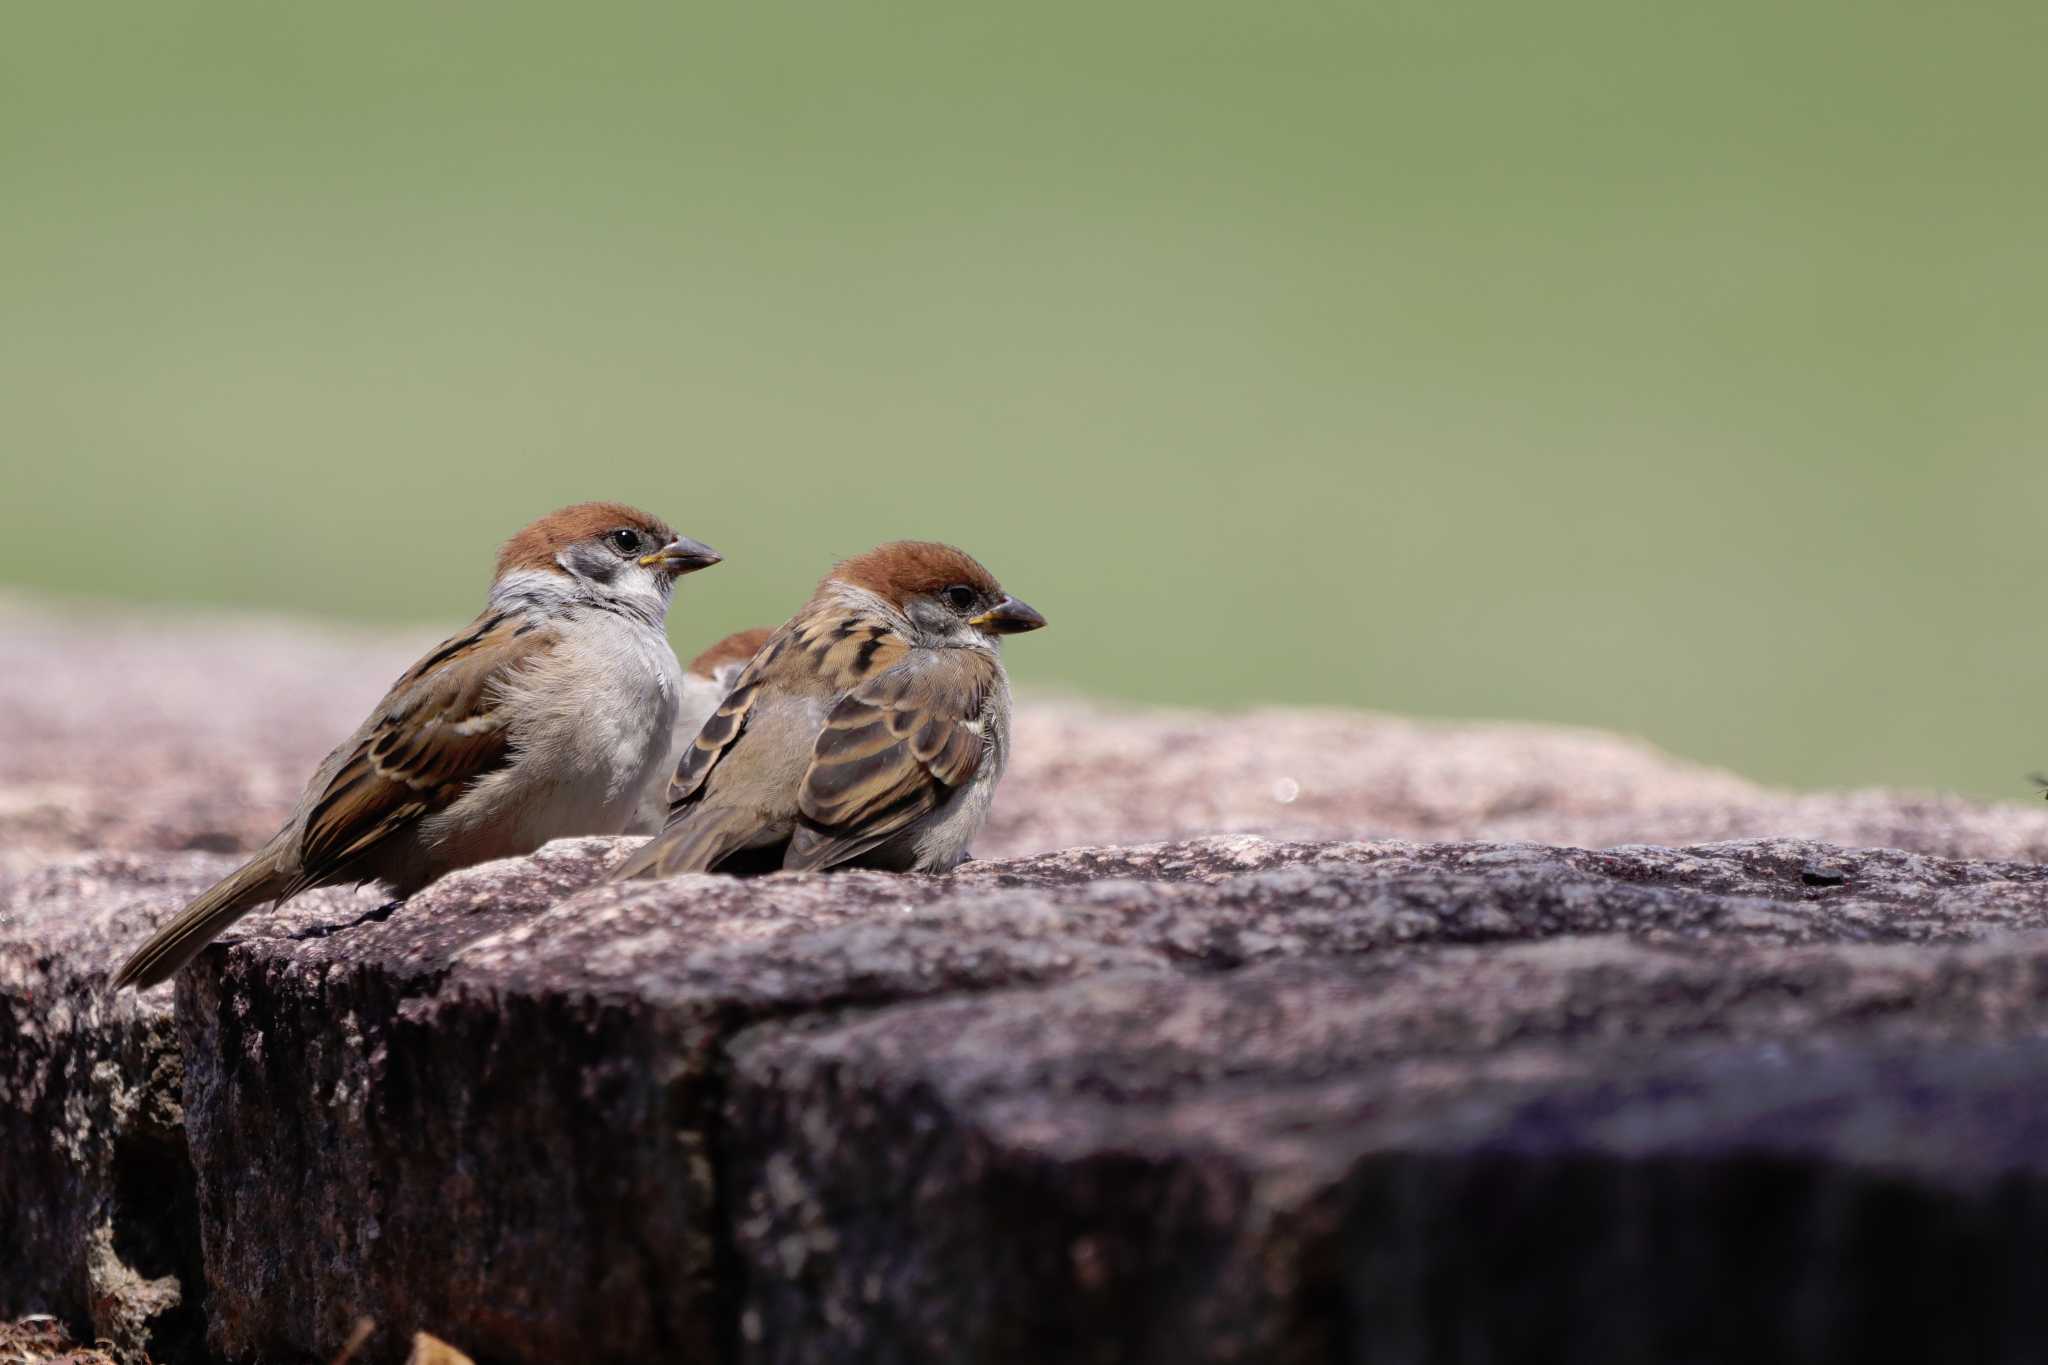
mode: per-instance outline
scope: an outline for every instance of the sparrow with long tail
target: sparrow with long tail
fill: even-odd
[[[283,828],[246,863],[199,897],[141,947],[115,974],[112,985],[145,988],[167,979],[241,916],[265,902],[281,903],[311,887],[378,881],[402,898],[453,869],[530,851],[564,836],[622,833],[636,816],[649,786],[664,781],[682,678],[663,628],[677,578],[721,561],[716,552],[633,507],[599,502],[566,507],[526,527],[502,547],[484,613],[405,672],[354,734],[324,759]]]

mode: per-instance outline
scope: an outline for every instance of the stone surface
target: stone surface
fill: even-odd
[[[56,851],[229,851],[256,847],[281,823],[318,759],[356,727],[424,638],[323,631],[263,618],[169,619],[86,606],[62,612],[0,597],[0,859],[21,867]]]
[[[1862,1046],[1977,1047],[2027,1037],[2048,1009],[2048,871],[1791,842],[1589,852],[1525,845],[1285,844],[1238,836],[973,865],[948,879],[857,874],[590,887],[625,841],[580,840],[450,877],[389,916],[310,938],[337,908],[306,905],[249,925],[236,947],[206,956],[182,998],[187,1109],[217,1348],[236,1359],[328,1350],[358,1314],[444,1336],[485,1357],[840,1359],[849,1348],[887,1359],[1318,1359],[1358,1317],[1342,1208],[1370,1198],[1386,1162],[1413,1153],[1444,1155],[1532,1126],[1583,1158],[1562,1128],[1491,1107],[1574,1094],[1713,1049],[1796,1046],[1831,1068]],[[1692,1132],[1645,1081],[1627,1121]],[[1697,1123],[1733,1125],[1750,1092],[1724,1079]],[[1819,1131],[1807,1149],[1823,1166],[1855,1160],[1843,1134]],[[1937,1171],[1952,1154],[1933,1132],[1921,1166]],[[1751,1117],[1758,1133],[1777,1131],[1768,1100]]]
[[[584,839],[454,875],[398,907],[368,891],[322,892],[242,923],[171,990],[109,998],[97,989],[123,952],[271,830],[309,768],[411,658],[421,639],[321,634],[278,623],[71,619],[0,606],[0,986],[0,1316],[48,1310],[134,1359],[329,1360],[372,1317],[358,1362],[398,1362],[421,1330],[485,1361],[1842,1359],[1904,1348],[1926,1358],[2035,1359],[2048,1343],[2048,1202],[2048,810],[1881,793],[1786,796],[1599,733],[1423,724],[1356,713],[1132,713],[1044,698],[1023,705],[1017,759],[976,862],[943,879],[866,874],[598,885],[626,841]]]
[[[55,1314],[133,1360],[152,1347],[159,1356],[176,1356],[197,1341],[202,1331],[193,1188],[178,1102],[181,1063],[166,993],[109,998],[97,992],[120,952],[173,902],[206,886],[211,866],[202,855],[127,856],[25,872],[0,871],[0,1176],[0,1316],[40,1311]]]
[[[1287,962],[1213,978],[1104,976],[1049,992],[903,1008],[824,1031],[772,1026],[738,1039],[729,1141],[748,1359],[811,1360],[1604,1360],[1869,1358],[1886,1341],[1915,1359],[2033,1359],[2045,1331],[2043,1044],[1966,1045],[1982,1015],[1947,1035],[1939,993],[1973,986],[1980,973],[1874,969],[1871,982],[1832,952],[1771,972],[1743,959],[1695,963],[1628,946],[1580,944],[1442,953],[1394,971]],[[1920,1044],[1854,1036],[1873,995],[1899,1032]],[[2038,954],[1996,983],[2037,991],[2045,960]],[[1454,1003],[1470,994],[1494,1005],[1471,1019]],[[1503,1010],[1503,983],[1530,999]]]
[[[2048,941],[2038,869],[1969,867],[1786,843],[1584,856],[1529,849],[1421,849],[1377,856],[1358,873],[1306,869],[1352,915],[1392,931],[1359,957],[1278,955],[1230,973],[1107,973],[1064,985],[897,1006],[834,1022],[767,1023],[736,1036],[726,1141],[751,1360],[1608,1360],[1857,1358],[1889,1345],[1916,1358],[2028,1359],[2048,1340],[2048,1091]],[[1229,889],[1253,901],[1284,876],[1269,872]]]
[[[943,879],[857,874],[741,882],[717,876],[583,891],[627,842],[585,839],[448,877],[388,917],[319,939],[306,936],[333,911],[300,906],[250,926],[239,946],[210,956],[184,987],[186,1102],[218,1349],[235,1357],[324,1350],[359,1315],[432,1331],[492,1359],[663,1358],[709,1352],[719,1339],[720,1191],[710,1152],[722,1086],[721,1040],[738,1022],[777,1014],[1044,980],[1113,967],[1164,969],[1166,954],[1143,933],[1123,934],[1119,908],[1069,912],[1035,887],[1064,874],[1043,862]],[[1135,859],[1142,874],[1188,879],[1320,856],[1313,847],[1272,848],[1253,841]],[[280,1205],[304,1220],[279,1224]]]

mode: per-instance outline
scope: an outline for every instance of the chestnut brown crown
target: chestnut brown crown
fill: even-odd
[[[918,541],[891,542],[839,563],[826,578],[870,591],[902,610],[912,598],[938,593],[958,584],[993,597],[1000,597],[1003,589],[991,573],[964,551],[942,543]]]
[[[560,571],[556,556],[565,548],[623,528],[643,533],[659,546],[675,539],[675,532],[658,517],[619,502],[594,501],[564,507],[529,524],[504,543],[497,558],[496,575],[500,578],[516,570]]]
[[[686,672],[710,679],[722,665],[749,662],[774,633],[770,627],[756,627],[731,634],[705,649],[691,660]]]

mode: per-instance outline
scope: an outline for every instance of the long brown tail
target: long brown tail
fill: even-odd
[[[726,856],[748,846],[760,828],[759,816],[740,810],[697,807],[649,841],[612,872],[608,880],[659,879],[687,873],[707,871]]]
[[[130,986],[144,990],[169,978],[230,925],[255,906],[283,895],[290,880],[275,869],[272,850],[267,848],[196,899],[137,950],[112,977],[112,989]]]

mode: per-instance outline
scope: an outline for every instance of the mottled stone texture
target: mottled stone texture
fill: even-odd
[[[328,1361],[366,1314],[380,1325],[355,1360],[395,1363],[423,1329],[486,1361],[1607,1361],[2040,1358],[2048,1339],[2048,810],[1876,793],[1787,797],[1602,734],[1285,711],[1222,717],[1026,703],[1016,764],[976,861],[947,879],[868,874],[601,885],[627,840],[580,840],[454,875],[398,907],[367,891],[326,891],[243,922],[170,990],[108,998],[99,989],[119,956],[271,829],[306,771],[406,662],[416,641],[321,636],[264,623],[156,627],[0,612],[0,1316],[47,1310],[134,1360]]]
[[[177,1101],[180,1066],[169,1002],[164,997],[107,999],[94,992],[125,938],[144,930],[162,901],[204,885],[180,859],[120,858],[87,869],[66,867],[0,875],[0,1318],[33,1312],[54,1313],[90,1336],[105,1338],[130,1360],[152,1346],[160,1356],[190,1352],[203,1331],[193,1183]]]
[[[1567,856],[1540,849],[1415,849],[1314,873],[1344,911],[1387,932],[1359,956],[1277,956],[1232,972],[1105,973],[1055,987],[902,1005],[832,1022],[767,1023],[736,1037],[726,1140],[744,1290],[741,1330],[752,1360],[1153,1360],[1850,1359],[1890,1344],[1926,1359],[2035,1359],[2048,1337],[2048,1042],[2048,886],[2035,868],[1983,868],[1782,843]],[[1267,873],[1230,888],[1235,909],[1281,879]],[[1953,913],[1939,925],[1907,909],[1915,899]]]
[[[1755,1341],[1830,1340],[1901,1305],[1888,1285],[1926,1269],[1918,1214],[1883,1254],[1820,1231],[1901,1182],[1930,1219],[1966,1218],[1957,1172],[2025,1185],[2036,1168],[2024,1109],[1994,1145],[1982,1133],[2027,1073],[2012,1053],[2048,1015],[2048,872],[1792,842],[1590,852],[1521,845],[1294,844],[1226,838],[980,864],[946,879],[859,874],[585,887],[625,843],[590,839],[450,877],[389,916],[310,938],[333,908],[293,908],[204,960],[182,995],[188,1107],[216,1348],[237,1359],[321,1351],[361,1312],[460,1341],[484,1358],[1087,1359],[1490,1358],[1548,1314],[1577,1355],[1619,1331],[1640,1359],[1667,1358],[1705,1303]],[[1825,1320],[1783,1317],[1739,1231],[1753,1226],[1797,1247]],[[1978,1264],[2037,1232],[2024,1220],[1954,1233]],[[1965,1323],[1953,1304],[1915,1316],[1916,1340],[1953,1346]],[[1539,1254],[1555,1223],[1586,1243],[1582,1258]],[[1667,1255],[1692,1268],[1675,1284],[1627,1267]],[[2039,1324],[2017,1299],[2004,1342],[2032,1343]],[[1949,1075],[1954,1086],[1894,1087],[1894,1074]],[[1611,1289],[1593,1294],[1576,1277],[1598,1264]],[[1609,1322],[1602,1304],[1625,1286],[1629,1305]]]
[[[722,1124],[723,1038],[743,1021],[839,1006],[1067,977],[1110,966],[1157,964],[1157,954],[1079,933],[1044,895],[992,888],[993,876],[909,880],[871,873],[744,883],[721,877],[585,891],[625,842],[587,839],[448,877],[387,918],[322,938],[303,937],[324,915],[294,907],[191,975],[180,1002],[189,1072],[185,1091],[219,1350],[236,1357],[321,1349],[364,1311],[402,1328],[424,1327],[488,1358],[704,1358],[719,1342],[723,1187],[714,1172],[712,1144]],[[1029,866],[1012,878],[1022,885],[1050,874]],[[1236,866],[1230,851],[1197,863]]]

